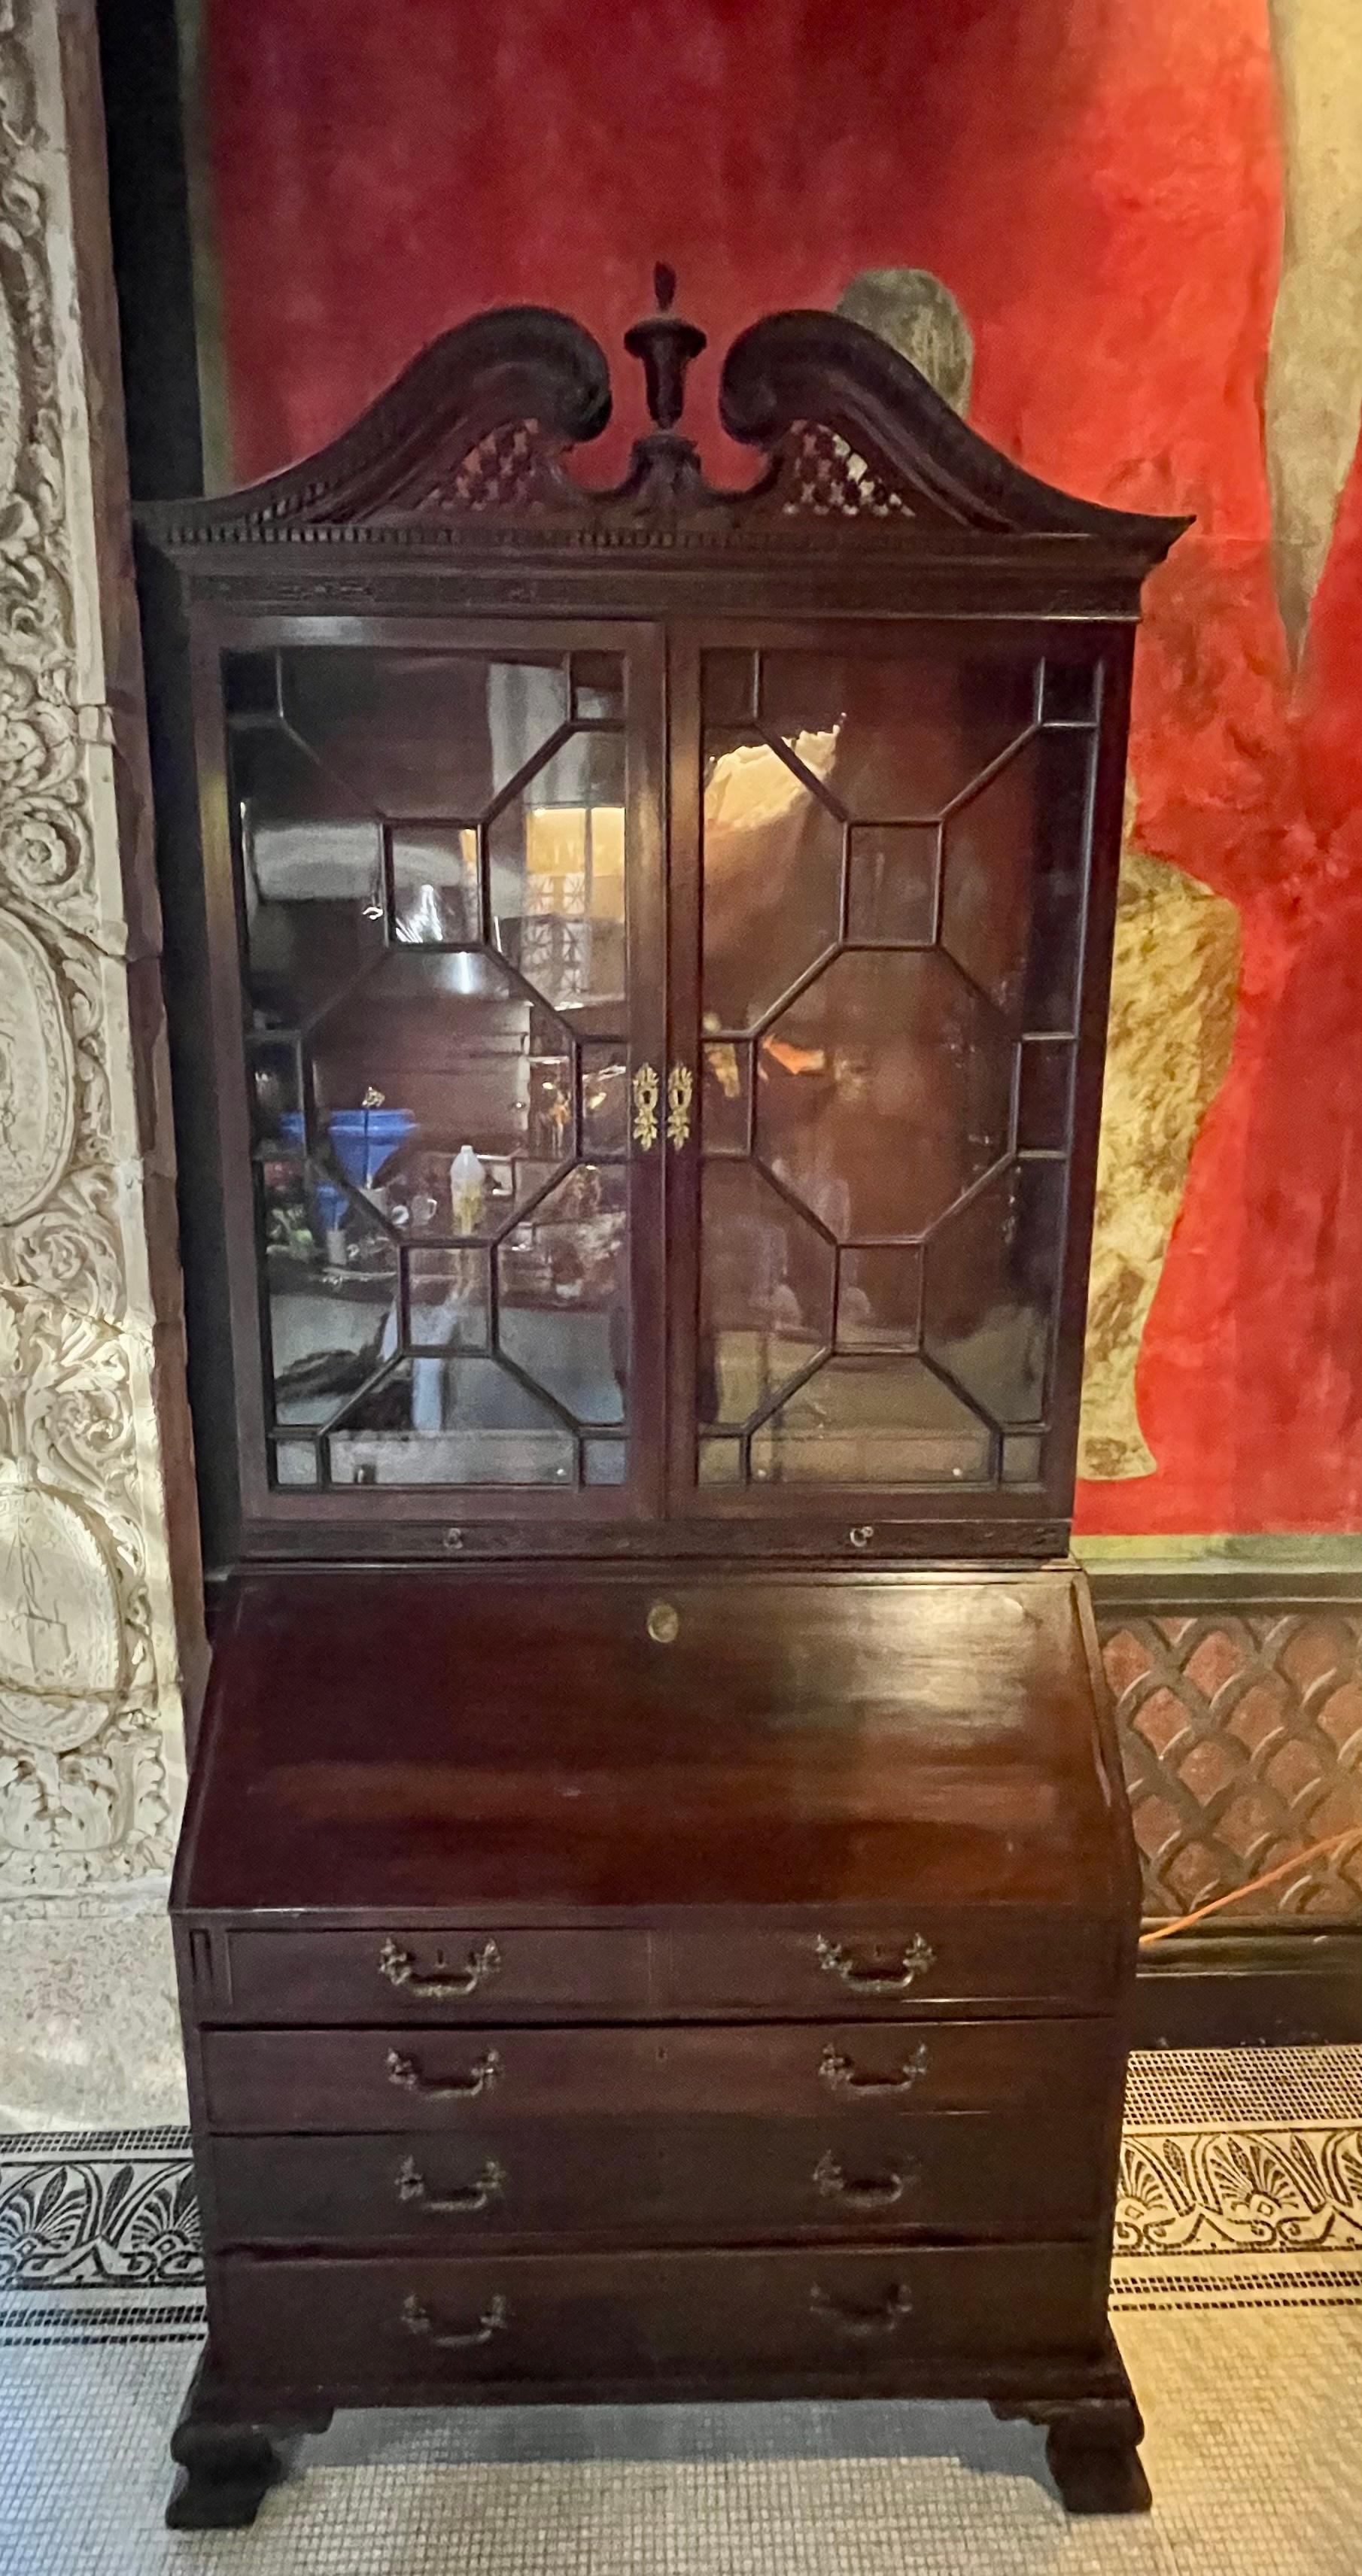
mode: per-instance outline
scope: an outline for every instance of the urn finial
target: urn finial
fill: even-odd
[[[705,332],[672,312],[677,282],[674,268],[660,261],[654,268],[654,289],[658,310],[653,316],[634,325],[625,333],[625,349],[642,362],[650,417],[659,430],[671,430],[679,419],[684,406],[686,369],[707,345]]]

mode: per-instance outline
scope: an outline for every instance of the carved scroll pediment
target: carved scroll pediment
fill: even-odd
[[[654,429],[637,442],[625,478],[610,492],[586,487],[570,473],[568,453],[598,436],[611,415],[610,369],[597,341],[569,317],[538,307],[499,308],[458,325],[429,347],[353,426],[313,458],[240,493],[202,502],[154,505],[141,514],[149,534],[172,549],[243,540],[267,543],[341,538],[455,542],[461,528],[474,543],[523,531],[535,543],[645,543],[648,529],[689,542],[799,544],[808,519],[911,544],[926,532],[1090,539],[1108,565],[1141,578],[1186,523],[1103,509],[1040,483],[968,428],[911,363],[873,334],[839,314],[791,311],[770,316],[740,334],[723,363],[719,410],[723,428],[760,459],[748,486],[725,490],[707,480],[696,444],[678,429],[687,369],[705,335],[670,311],[674,280],[659,271],[659,313],[626,334],[626,347],[644,366]]]

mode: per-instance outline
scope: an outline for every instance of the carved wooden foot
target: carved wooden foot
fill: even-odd
[[[245,2527],[253,2522],[265,2494],[283,2476],[286,2464],[279,2437],[292,2431],[323,2431],[330,2419],[326,2410],[269,2426],[228,2417],[215,2396],[210,2359],[205,2353],[198,2364],[169,2447],[180,2472],[166,2509],[165,2521],[171,2529],[191,2530]]]
[[[1047,2417],[1046,2456],[1066,2511],[1073,2514],[1112,2514],[1148,2511],[1152,2503],[1151,2491],[1137,2450],[1145,2428],[1133,2398],[1090,2398]]]
[[[995,2402],[994,2411],[1000,2418],[1024,2418],[1046,2429],[1046,2458],[1066,2511],[1075,2514],[1123,2514],[1150,2510],[1152,2495],[1137,2451],[1145,2427],[1118,2353],[1111,2347],[1096,2390],[1063,2398]]]

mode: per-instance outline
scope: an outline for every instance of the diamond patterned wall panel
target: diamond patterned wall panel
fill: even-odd
[[[1208,1610],[1196,1614],[1126,1615],[1108,1609],[1099,1624],[1143,1868],[1146,1917],[1169,1919],[1230,1892],[1330,1836],[1351,1832],[1356,1837],[1331,1856],[1305,1862],[1226,1917],[1227,1924],[1305,1916],[1330,1921],[1362,1920],[1362,1607],[1330,1605],[1313,1609]]]

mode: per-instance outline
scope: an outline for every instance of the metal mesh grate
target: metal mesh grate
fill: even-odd
[[[1125,2109],[1126,2127],[1199,2127],[1257,2121],[1272,2123],[1354,2121],[1362,2117],[1362,2045],[1136,2052],[1130,2060]]]

